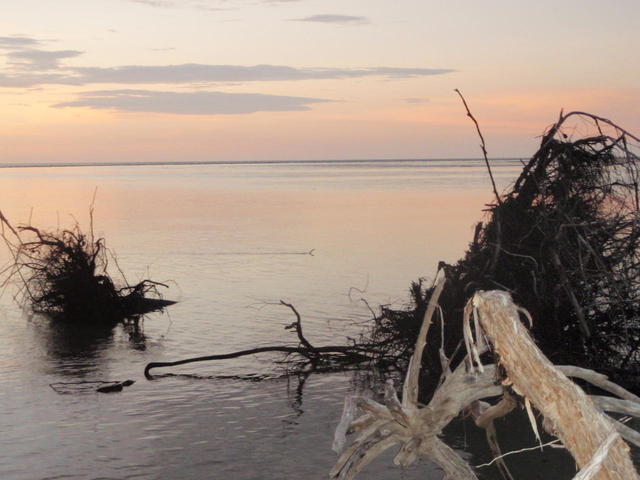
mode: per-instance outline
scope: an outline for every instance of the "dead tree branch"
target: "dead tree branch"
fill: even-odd
[[[443,364],[438,353],[440,346],[449,355],[461,340],[461,318],[455,312],[463,310],[467,299],[475,291],[499,288],[511,292],[515,300],[536,318],[533,333],[546,355],[557,363],[569,363],[605,372],[616,382],[640,390],[640,269],[640,139],[608,120],[582,111],[563,114],[544,133],[539,148],[526,164],[511,189],[489,207],[487,219],[475,230],[473,241],[463,258],[453,265],[443,265],[448,277],[448,289],[439,302],[445,314],[444,333],[428,337],[429,347],[423,360],[433,378],[424,387],[431,393],[437,386]],[[394,352],[400,364],[409,362],[427,304],[435,289],[416,281],[411,288],[412,306],[403,310],[382,307],[367,341]],[[576,126],[584,133],[578,137]]]
[[[466,111],[467,116],[472,120],[476,128],[479,137],[481,142],[481,148],[487,169],[491,182],[493,190],[497,203],[499,204],[501,203],[501,199],[497,189],[491,168],[488,159],[485,141],[478,123],[477,121],[471,112],[464,97],[458,89],[453,89],[460,97],[462,101]]]
[[[217,354],[184,359],[176,361],[164,362],[152,362],[147,364],[144,370],[145,378],[150,379],[154,378],[150,370],[162,367],[169,367],[198,362],[223,360],[264,353],[283,353],[287,355],[296,354],[306,359],[302,366],[297,366],[294,370],[330,371],[350,365],[355,365],[374,360],[379,358],[379,353],[374,346],[355,345],[351,346],[345,345],[321,346],[317,347],[310,343],[303,333],[301,315],[293,305],[281,300],[280,304],[290,309],[296,317],[296,321],[284,328],[287,329],[294,329],[299,341],[299,346],[286,346],[282,345],[258,347],[224,354]]]
[[[603,410],[617,411],[640,417],[640,404],[635,396],[595,372],[570,366],[556,368],[535,345],[520,320],[521,308],[515,305],[506,291],[477,292],[467,304],[464,317],[467,355],[436,390],[425,407],[419,407],[416,400],[418,378],[415,365],[420,365],[432,313],[425,315],[404,385],[402,403],[398,399],[392,382],[386,382],[383,404],[361,396],[348,397],[334,443],[340,455],[329,476],[341,479],[351,479],[382,452],[396,445],[400,447],[394,461],[397,465],[408,466],[420,456],[430,460],[445,470],[445,478],[460,480],[478,480],[474,470],[454,451],[437,438],[445,426],[463,410],[471,410],[479,427],[484,428],[497,463],[504,478],[513,479],[505,464],[496,437],[493,420],[507,414],[518,404],[523,404],[530,413],[533,428],[537,435],[536,421],[531,411],[532,405],[545,416],[544,426],[564,444],[574,457],[581,470],[575,479],[612,480],[639,479],[629,455],[629,448],[616,431],[636,442],[639,434],[623,425],[615,422],[604,414]],[[562,370],[573,376],[587,379],[619,394],[623,399],[591,398],[563,374]],[[444,279],[435,286],[427,312],[433,312],[443,291]],[[499,364],[483,364],[480,357],[491,350]],[[502,399],[492,406],[479,400],[500,395]],[[343,450],[348,434],[358,434],[349,446]],[[358,418],[355,413],[359,410],[363,415]]]

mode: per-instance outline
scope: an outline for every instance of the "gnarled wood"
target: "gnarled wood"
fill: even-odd
[[[420,456],[430,460],[443,469],[447,480],[478,480],[474,470],[454,451],[438,438],[445,426],[462,411],[471,411],[478,426],[485,429],[497,465],[505,480],[513,478],[502,459],[492,420],[510,413],[520,397],[526,407],[536,433],[538,429],[531,408],[535,406],[544,416],[544,427],[550,434],[557,435],[574,457],[580,470],[575,480],[640,480],[629,456],[629,448],[622,437],[640,446],[640,434],[605,415],[604,410],[620,412],[640,417],[640,404],[638,397],[608,380],[605,376],[589,370],[571,366],[555,367],[539,350],[520,321],[520,314],[529,315],[513,303],[508,293],[499,291],[477,292],[465,310],[465,343],[469,354],[443,380],[426,406],[418,405],[417,398],[420,362],[429,326],[444,284],[443,279],[435,286],[404,384],[402,403],[398,399],[392,383],[387,381],[383,403],[359,396],[347,398],[344,415],[336,431],[334,446],[341,454],[329,476],[344,479],[352,479],[362,467],[388,448],[401,446],[393,462],[403,466],[410,465]],[[593,396],[593,400],[563,373],[584,379],[622,398]],[[481,356],[492,347],[501,368],[493,364],[482,365]],[[346,435],[357,432],[359,436],[345,449]],[[492,406],[481,399],[498,396],[502,399]],[[506,378],[498,378],[498,372],[506,372]],[[354,415],[358,409],[364,414],[358,418]]]
[[[614,428],[611,421],[595,407],[594,403],[576,384],[571,381],[542,354],[520,321],[519,309],[513,302],[509,294],[501,291],[477,292],[472,300],[482,328],[495,350],[514,390],[527,399],[550,421],[556,434],[573,456],[580,468],[584,467],[591,461],[599,447],[606,442]],[[595,480],[631,480],[640,478],[637,473],[630,458],[628,445],[618,436],[613,442],[597,473],[589,477]]]

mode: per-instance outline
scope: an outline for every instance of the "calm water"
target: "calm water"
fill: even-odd
[[[453,261],[462,255],[486,202],[491,201],[490,185],[481,161],[427,161],[246,165],[174,165],[114,167],[10,168],[0,170],[0,209],[15,223],[30,222],[45,228],[88,222],[88,209],[96,188],[95,231],[106,239],[131,283],[147,277],[170,284],[166,297],[180,301],[166,313],[148,316],[140,335],[119,328],[101,332],[67,332],[52,328],[45,320],[25,317],[12,299],[10,287],[0,299],[0,475],[1,479],[324,479],[336,458],[330,447],[345,395],[354,389],[350,374],[311,375],[301,389],[296,379],[274,378],[260,382],[214,378],[219,375],[276,374],[272,356],[184,366],[156,372],[177,374],[147,381],[142,374],[145,363],[227,352],[267,344],[295,344],[294,334],[282,328],[293,320],[290,310],[277,305],[280,298],[293,303],[302,314],[307,336],[316,345],[340,343],[370,316],[362,298],[373,304],[405,304],[410,281],[432,275],[438,260]],[[447,441],[461,450],[473,465],[490,459],[479,431],[460,421],[448,432]],[[405,471],[393,466],[389,454],[362,471],[359,479],[440,478],[436,470],[425,462]],[[49,383],[135,379],[136,383],[120,394],[100,394],[78,389],[63,395],[50,388]],[[520,479],[547,478],[537,455],[520,457],[516,472]],[[500,187],[504,187],[519,173],[519,161],[500,161],[493,169]],[[546,457],[556,478],[571,478],[571,463],[555,461],[558,452]],[[508,437],[511,444],[533,445],[533,436],[526,430]],[[484,478],[494,478],[495,472],[485,468]],[[315,249],[313,256],[296,254]]]

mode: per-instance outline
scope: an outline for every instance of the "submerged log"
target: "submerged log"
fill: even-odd
[[[153,379],[152,369],[175,366],[198,362],[224,360],[265,353],[283,353],[287,355],[297,355],[305,360],[299,362],[295,361],[290,362],[291,373],[299,373],[315,371],[329,371],[338,370],[350,365],[362,364],[373,360],[376,354],[375,350],[360,346],[343,345],[315,346],[306,338],[303,332],[301,315],[294,306],[281,300],[280,304],[291,309],[297,320],[284,328],[288,330],[294,330],[299,342],[298,346],[289,346],[283,345],[265,346],[228,353],[209,355],[164,362],[150,362],[145,366],[144,374],[147,379]]]
[[[125,317],[129,317],[146,314],[155,311],[163,310],[165,308],[178,302],[159,298],[151,298],[138,294],[130,294],[121,298],[122,311],[123,311]]]

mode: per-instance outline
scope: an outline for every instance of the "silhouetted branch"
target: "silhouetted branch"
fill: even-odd
[[[291,304],[281,300],[280,304],[289,308],[295,315],[296,321],[284,328],[287,329],[295,329],[300,345],[295,347],[280,345],[260,347],[222,354],[208,355],[168,362],[152,362],[146,365],[144,373],[148,379],[152,379],[151,370],[156,368],[177,366],[196,362],[225,360],[263,353],[283,353],[287,355],[296,354],[306,359],[303,365],[298,367],[295,371],[308,370],[333,370],[373,360],[379,356],[379,352],[375,346],[359,345],[333,345],[316,347],[309,342],[303,333],[301,316],[295,307]]]
[[[495,182],[491,168],[488,159],[486,147],[484,138],[481,132],[479,125],[477,121],[471,112],[464,97],[458,89],[453,89],[460,97],[466,110],[467,115],[473,122],[475,126],[481,141],[481,148],[485,162],[492,185],[493,191],[496,198],[497,203],[500,204],[501,202],[500,196],[497,190]]]

